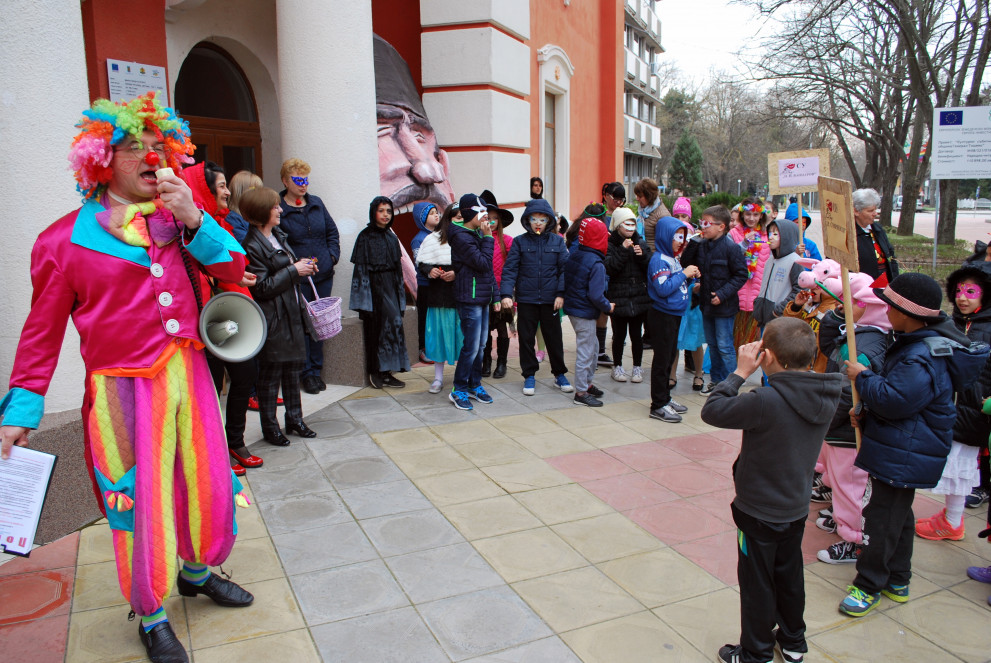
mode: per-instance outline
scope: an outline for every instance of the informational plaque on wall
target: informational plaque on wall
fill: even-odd
[[[144,64],[139,63],[108,59],[107,64],[110,98],[112,102],[129,101],[149,91],[158,92],[161,100],[166,103],[168,99],[166,88],[166,74],[164,66]]]
[[[9,460],[0,460],[0,550],[9,554],[29,556],[57,457],[53,455],[24,447],[13,446]]]

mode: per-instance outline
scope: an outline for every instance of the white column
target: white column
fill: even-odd
[[[295,157],[307,161],[312,167],[310,190],[325,202],[341,233],[341,259],[335,272],[334,295],[344,298],[343,307],[346,313],[352,270],[349,260],[356,235],[368,222],[368,204],[380,192],[379,179],[371,0],[277,0],[278,67],[283,159]]]
[[[89,97],[81,13],[78,0],[54,0],[42,3],[31,0],[10,0],[0,3],[0,23],[3,27],[3,56],[0,61],[0,140],[5,158],[0,159],[0,177],[10,202],[27,193],[32,201],[23,205],[8,204],[0,214],[5,246],[0,300],[0,396],[6,393],[21,328],[31,307],[30,252],[39,233],[56,220],[81,204],[72,173],[68,169],[67,154],[82,111],[89,106]],[[46,411],[52,412],[78,408],[81,402],[84,374],[77,334],[70,323],[58,369],[46,399]]]

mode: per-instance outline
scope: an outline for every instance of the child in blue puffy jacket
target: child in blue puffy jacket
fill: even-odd
[[[668,376],[677,357],[677,340],[682,316],[689,308],[694,280],[700,276],[699,267],[692,265],[682,268],[679,257],[686,243],[686,229],[683,223],[672,217],[666,216],[659,219],[655,227],[655,250],[648,265],[648,292],[653,304],[648,313],[648,321],[654,353],[651,371],[651,394],[650,417],[670,423],[682,422],[681,414],[688,409],[671,398]]]

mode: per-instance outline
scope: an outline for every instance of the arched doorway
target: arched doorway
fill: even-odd
[[[208,160],[218,163],[230,177],[239,170],[248,170],[262,176],[261,141],[257,110],[253,93],[245,75],[230,55],[219,47],[208,42],[200,42],[188,54],[181,67],[175,86],[175,107],[178,114],[189,122],[192,141],[197,148],[194,157],[197,162]]]

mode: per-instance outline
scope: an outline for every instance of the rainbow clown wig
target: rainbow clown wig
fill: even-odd
[[[165,146],[166,162],[162,167],[171,167],[178,175],[184,163],[192,163],[195,148],[190,140],[188,123],[177,116],[172,108],[163,106],[153,91],[127,102],[112,102],[106,99],[97,99],[90,109],[84,111],[82,120],[76,125],[82,130],[73,140],[69,155],[70,165],[77,181],[77,188],[85,200],[98,198],[103,194],[112,178],[111,162],[114,154],[114,147],[122,143],[130,136],[140,141],[143,132],[151,130]]]

